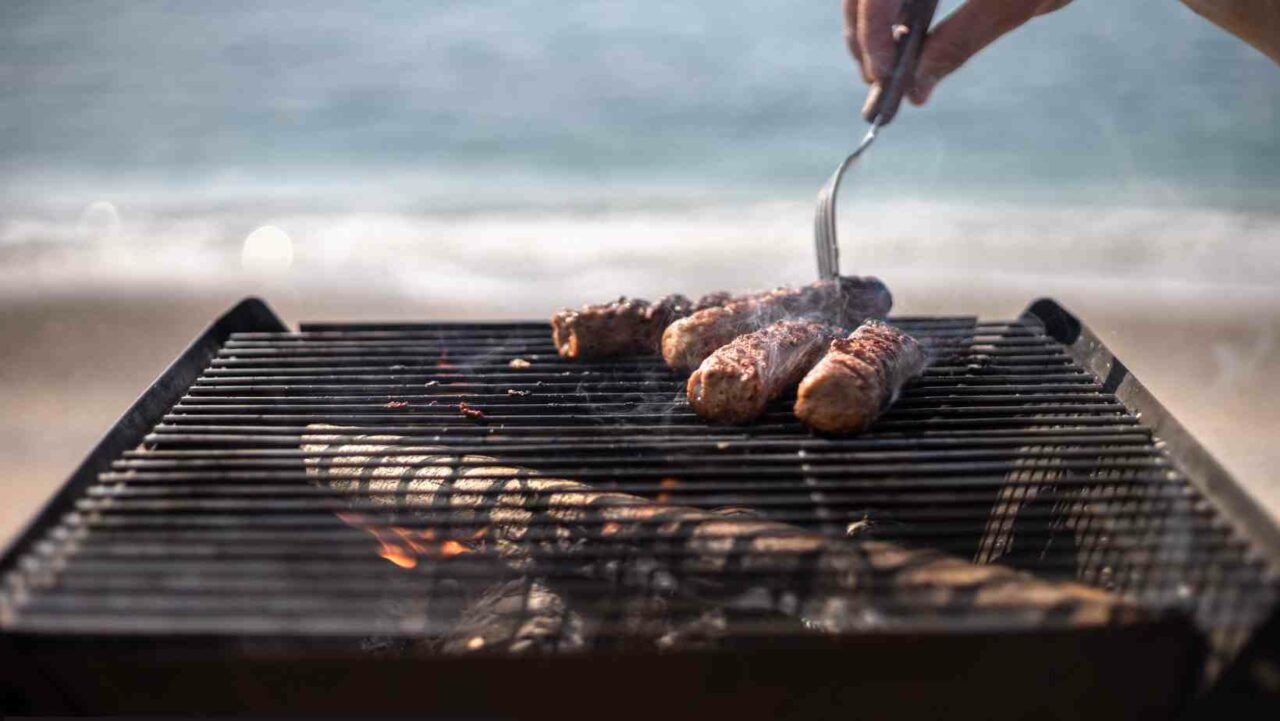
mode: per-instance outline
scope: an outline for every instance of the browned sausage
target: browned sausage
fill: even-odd
[[[610,303],[590,305],[577,309],[564,309],[551,317],[553,341],[560,356],[583,359],[655,353],[659,351],[662,331],[672,322],[698,310],[725,304],[733,298],[727,293],[719,292],[706,295],[695,303],[680,294],[669,295],[654,303],[639,299],[621,298]]]
[[[809,368],[820,359],[829,342],[842,334],[839,328],[823,324],[803,321],[779,321],[760,330],[737,337],[708,356],[687,381],[687,396],[690,404],[700,417],[719,422],[738,423],[750,421],[763,413],[767,402],[798,382]]]
[[[836,280],[821,281],[799,288],[784,288],[738,299],[727,304],[698,311],[687,317],[674,322],[663,332],[661,346],[664,359],[671,368],[687,370],[697,368],[711,353],[740,335],[760,329],[778,320],[809,320],[834,324],[846,327],[855,327],[866,319],[883,317],[892,305],[891,295],[882,282],[874,278],[842,277]]]
[[[794,410],[797,417],[812,428],[829,433],[854,433],[866,430],[885,407],[891,403],[904,383],[922,372],[926,364],[926,354],[914,338],[893,327],[876,321],[867,321],[847,338],[832,341],[826,354],[807,374],[800,383]]]

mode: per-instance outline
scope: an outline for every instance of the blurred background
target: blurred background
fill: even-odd
[[[561,307],[632,295],[767,287],[813,280],[812,217],[815,192],[865,129],[857,114],[865,91],[842,44],[839,2],[685,1],[190,2],[8,0],[0,6],[0,540],[12,537],[140,391],[217,315],[246,293],[264,296],[286,320],[542,318]],[[1003,39],[940,86],[926,109],[907,108],[845,184],[840,208],[844,272],[879,275],[893,287],[900,312],[1013,317],[1035,297],[1053,295],[1082,317],[1204,443],[1272,509],[1280,511],[1277,387],[1280,364],[1280,67],[1172,0],[1079,0]]]

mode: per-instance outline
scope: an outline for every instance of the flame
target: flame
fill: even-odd
[[[448,540],[440,544],[439,551],[441,556],[446,558],[456,556],[471,551],[465,545],[453,540]]]
[[[659,486],[665,489],[672,489],[677,488],[680,484],[679,479],[672,477],[665,477],[660,480]],[[663,491],[656,494],[656,501],[663,503],[668,503],[671,499],[671,493]]]
[[[413,556],[405,554],[396,546],[384,542],[382,547],[378,553],[380,557],[391,562],[401,568],[410,569],[417,567],[417,559]]]
[[[461,541],[452,539],[438,541],[435,529],[413,529],[396,526],[379,525],[362,514],[346,512],[336,512],[337,516],[345,523],[371,534],[379,543],[378,556],[406,570],[417,567],[419,557],[438,559],[451,558],[474,551],[464,542],[481,540],[487,532],[486,528],[477,529]]]

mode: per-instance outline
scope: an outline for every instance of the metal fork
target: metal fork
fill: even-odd
[[[910,83],[923,46],[923,42],[939,0],[905,0],[894,28],[896,53],[894,68],[886,87],[876,84],[872,86],[862,113],[864,119],[871,124],[867,132],[855,150],[840,164],[819,193],[815,215],[815,240],[819,279],[835,279],[839,273],[839,253],[836,223],[836,199],[843,175],[871,145],[877,136],[879,129],[892,120]]]

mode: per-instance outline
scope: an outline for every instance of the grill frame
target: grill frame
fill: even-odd
[[[610,677],[668,678],[673,688],[683,688],[669,670],[715,680],[708,689],[734,689],[734,696],[720,708],[747,714],[815,710],[844,699],[898,713],[915,707],[890,681],[896,672],[902,682],[931,672],[920,668],[921,643],[927,645],[936,684],[946,669],[980,654],[990,678],[1004,678],[1010,691],[1000,710],[1015,716],[1033,708],[1052,717],[1054,712],[1044,707],[1047,688],[1037,688],[1038,673],[1024,659],[1032,653],[1071,665],[1070,659],[1086,660],[1101,672],[1104,659],[1119,674],[1143,662],[1142,684],[1131,678],[1113,689],[1121,695],[1088,693],[1064,709],[1074,716],[1089,708],[1102,717],[1173,709],[1187,700],[1177,689],[1186,689],[1205,649],[1187,620],[1165,618],[1119,630],[1020,632],[1012,634],[954,633],[861,634],[836,641],[745,653],[619,654],[606,673],[593,663],[539,658],[536,671],[519,685],[535,696],[538,689],[567,688],[562,673],[573,665],[594,690],[572,705],[586,715],[597,709],[589,699],[609,700]],[[109,704],[142,710],[173,710],[192,703],[209,710],[296,708],[332,709],[343,697],[305,692],[282,696],[261,682],[264,677],[284,686],[313,685],[343,663],[360,660],[359,670],[342,683],[359,702],[352,710],[422,710],[421,701],[389,697],[429,667],[441,679],[452,679],[434,707],[444,712],[476,711],[475,700],[502,693],[503,684],[488,678],[509,681],[521,675],[509,660],[418,657],[401,661],[354,659],[340,639],[265,636],[252,639],[170,634],[81,634],[72,638],[30,632],[0,633],[0,657],[38,659],[3,699],[10,709],[83,710]],[[1256,500],[1236,482],[1088,328],[1053,300],[1043,299],[1032,303],[1018,320],[1039,325],[1163,442],[1163,447],[1197,489],[1273,564],[1280,558],[1280,529]],[[124,450],[134,449],[209,365],[232,332],[285,332],[290,329],[259,299],[249,297],[211,325],[128,410],[0,558],[0,629],[7,624],[6,594],[17,565]],[[131,662],[129,668],[160,673],[171,665],[201,667],[211,681],[203,690],[184,687],[166,696],[144,679],[84,660],[93,655]],[[956,705],[993,712],[982,683],[938,686]],[[874,681],[850,683],[841,665],[869,652],[882,671]],[[1149,649],[1166,643],[1164,666],[1149,666],[1152,655],[1125,653],[1137,641]],[[1125,687],[1171,689],[1164,699],[1123,691]],[[350,330],[353,325],[303,324],[300,331]],[[209,660],[239,658],[235,668],[212,672]],[[520,714],[521,706],[483,705],[492,712]],[[766,691],[785,683],[785,703]],[[69,689],[67,671],[79,668],[80,679]],[[686,703],[707,705],[689,687]],[[729,682],[744,675],[760,690]],[[227,689],[241,689],[242,699],[229,701]],[[867,696],[877,684],[890,690]],[[395,330],[395,324],[378,324],[377,329]],[[86,685],[84,673],[100,676]]]

